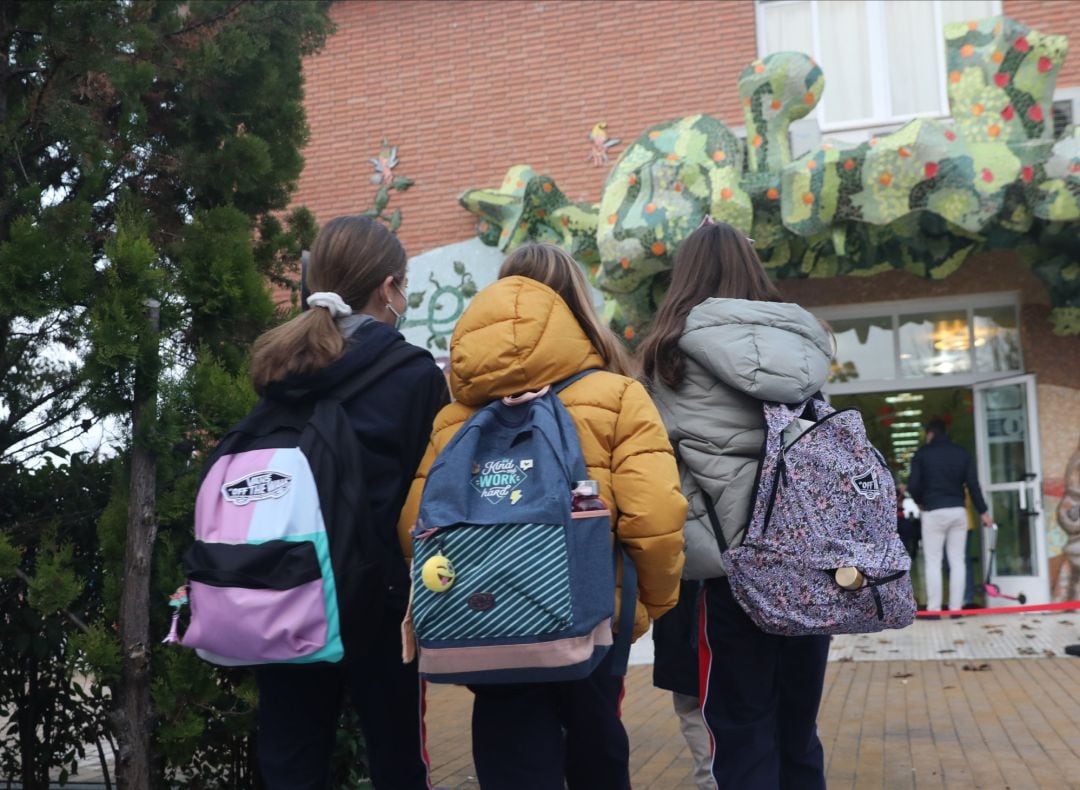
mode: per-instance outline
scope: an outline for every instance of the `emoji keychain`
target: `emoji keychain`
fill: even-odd
[[[433,592],[439,593],[447,591],[453,584],[456,574],[452,564],[448,558],[441,554],[435,554],[424,563],[421,570],[421,578],[426,588]]]

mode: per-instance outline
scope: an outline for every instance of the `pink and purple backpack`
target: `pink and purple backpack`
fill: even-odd
[[[705,503],[718,540],[734,596],[758,627],[769,633],[792,636],[818,634],[865,633],[908,626],[915,617],[916,607],[909,572],[911,563],[896,530],[896,490],[885,460],[868,440],[862,418],[856,409],[835,410],[817,397],[795,407],[765,402],[766,436],[749,520],[742,544],[732,549],[726,545],[712,502]],[[856,589],[842,588],[835,578],[836,569],[854,567],[861,573],[862,585]],[[791,442],[784,434],[801,417],[814,417],[810,426]]]
[[[410,358],[427,353],[403,343],[387,352],[378,362],[320,398],[287,402],[263,399],[249,415],[229,431],[209,459],[195,502],[195,541],[183,557],[191,613],[189,625],[181,636],[175,626],[184,597],[181,590],[174,597],[174,632],[167,639],[195,649],[204,660],[221,665],[336,662],[370,636],[385,593],[384,570],[395,559],[371,522],[360,447],[342,404]]]

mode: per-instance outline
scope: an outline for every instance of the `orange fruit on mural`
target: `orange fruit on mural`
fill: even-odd
[[[1004,54],[1000,51],[995,51],[991,56],[991,60],[995,63],[1001,63],[1004,58]]]
[[[890,185],[893,178],[891,173],[886,172],[879,175],[879,181],[882,185],[886,187]]]
[[[628,178],[628,182],[630,186],[636,185],[637,181],[637,177],[636,174],[631,174]]]
[[[977,21],[972,20],[967,23],[967,26],[969,30],[973,30],[977,29],[978,24]]]
[[[721,190],[721,197],[726,200],[732,199],[733,192],[730,188],[726,187]]]
[[[974,46],[970,44],[966,44],[961,47],[960,53],[964,57],[971,57],[974,52]]]
[[[546,217],[546,211],[542,209],[539,209],[536,211],[537,217],[542,219]]]
[[[855,161],[849,157],[844,163],[843,166],[845,170],[850,171],[854,169],[855,165]]]
[[[654,255],[658,256],[662,255],[665,251],[666,247],[662,242],[654,242],[651,246],[651,251]]]
[[[654,130],[649,133],[649,139],[655,139],[659,137],[661,133],[662,132],[656,131]]]
[[[972,114],[976,116],[981,116],[985,110],[984,105],[980,103],[975,103],[972,108]]]
[[[718,162],[726,160],[726,154],[723,150],[718,150],[713,153],[712,157],[714,161]]]
[[[960,82],[961,78],[961,73],[958,71],[953,71],[949,73],[949,78],[950,82],[955,84]]]
[[[654,213],[656,209],[655,203],[649,202],[645,207],[645,212],[648,214]]]
[[[545,182],[543,185],[543,191],[546,193],[550,193],[552,190],[552,184],[549,182]]]
[[[879,140],[877,137],[873,137],[869,139],[868,144],[871,146],[875,146],[878,144]]]
[[[684,190],[683,189],[683,184],[680,182],[676,182],[673,187],[674,191],[678,193],[679,193]]]
[[[620,260],[620,264],[623,269],[628,269],[630,265],[630,260],[626,257],[622,257]]]
[[[520,228],[525,231],[528,227],[528,223],[524,221],[520,223]]]
[[[807,169],[811,171],[817,169],[817,160],[812,159],[807,162]]]
[[[763,73],[765,70],[765,66],[760,62],[755,64],[754,69],[755,73]]]
[[[568,227],[570,223],[570,219],[566,217],[562,217],[564,218],[561,218],[561,223],[564,227]]]
[[[898,149],[898,153],[901,158],[907,158],[911,156],[910,152],[907,148],[902,146]]]
[[[775,99],[771,101],[771,105],[772,109],[776,110],[780,109],[781,105],[781,101]]]
[[[991,124],[987,130],[989,137],[998,137],[1001,131],[1001,127],[997,124]]]
[[[479,230],[483,233],[488,231],[489,227],[488,223],[486,222],[482,222],[479,227]]]
[[[616,224],[617,220],[617,216],[616,214],[612,214],[608,216],[607,221],[609,225],[613,225]]]
[[[813,92],[807,92],[804,96],[804,103],[808,105],[814,104],[815,100],[815,96]]]
[[[515,184],[516,188],[520,188],[519,189],[524,187],[524,182],[520,179],[515,182]]]
[[[755,135],[752,140],[752,145],[755,147],[760,147],[762,144],[762,137],[759,135]]]
[[[635,329],[631,326],[627,326],[624,331],[624,337],[628,340],[632,339],[635,335]]]
[[[804,204],[809,205],[813,204],[815,199],[813,194],[809,192],[803,194],[802,200]]]
[[[768,189],[766,194],[769,199],[774,200],[779,197],[779,192],[774,186]]]

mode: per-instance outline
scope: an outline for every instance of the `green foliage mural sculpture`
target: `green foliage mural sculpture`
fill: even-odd
[[[1043,35],[1005,17],[945,26],[951,122],[917,118],[894,133],[858,144],[824,143],[792,162],[788,134],[790,124],[813,110],[826,87],[822,70],[809,56],[780,52],[749,64],[738,81],[747,129],[744,144],[718,119],[699,114],[650,127],[622,153],[608,177],[599,205],[569,203],[550,177],[538,175],[527,164],[513,167],[498,190],[469,189],[459,203],[479,218],[479,238],[508,252],[526,241],[553,241],[582,262],[608,301],[607,318],[630,341],[654,313],[675,248],[706,214],[737,226],[754,239],[763,262],[776,278],[868,275],[899,268],[934,280],[950,275],[976,250],[1014,249],[1051,290],[1055,332],[1080,334],[1080,131],[1071,126],[1057,142],[1053,138],[1051,104],[1055,80],[1068,48],[1065,37]]]

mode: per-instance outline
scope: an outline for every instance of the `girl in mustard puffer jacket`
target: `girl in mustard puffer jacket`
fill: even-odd
[[[450,384],[455,401],[436,416],[432,439],[402,513],[398,532],[407,557],[412,553],[409,531],[416,519],[426,475],[439,452],[477,409],[500,397],[541,389],[587,369],[601,370],[567,386],[559,395],[576,425],[589,477],[599,483],[600,496],[611,510],[613,530],[634,561],[638,576],[634,638],[676,603],[683,560],[683,525],[686,511],[673,453],[659,414],[641,384],[633,379],[632,362],[613,334],[601,324],[592,307],[589,289],[580,265],[558,247],[527,244],[505,260],[497,282],[478,293],[457,324],[451,343]],[[534,790],[629,790],[629,741],[618,714],[624,684],[606,660],[587,678],[581,681],[476,686],[472,725],[474,761],[481,787]]]

